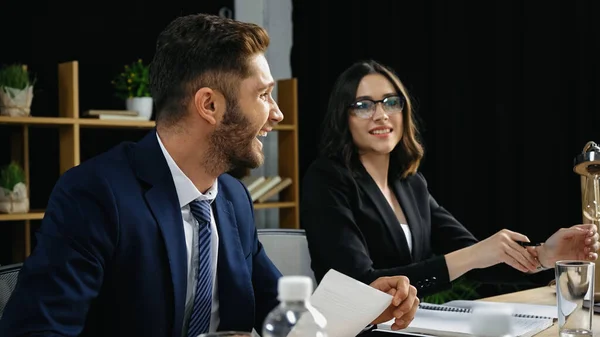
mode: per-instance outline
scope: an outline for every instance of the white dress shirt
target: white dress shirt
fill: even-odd
[[[187,336],[188,321],[192,311],[195,292],[196,278],[198,263],[198,222],[191,213],[189,203],[194,200],[208,200],[212,203],[217,196],[218,188],[218,181],[204,194],[199,191],[192,182],[181,170],[165,148],[157,133],[158,142],[170,169],[176,190],[183,220],[183,227],[185,236],[187,255],[187,285],[184,318],[182,333],[183,337]],[[211,318],[209,332],[214,332],[218,327],[220,321],[218,311],[219,307],[218,296],[218,292],[216,279],[219,239],[214,215],[211,207],[211,262],[213,277]]]
[[[407,242],[408,247],[410,252],[412,253],[412,238],[410,228],[407,224],[401,224],[401,227],[404,232]]]

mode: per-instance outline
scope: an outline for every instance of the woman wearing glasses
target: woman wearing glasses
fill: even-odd
[[[414,122],[411,102],[404,86],[391,69],[373,61],[355,63],[340,75],[332,91],[325,119],[321,148],[322,154],[308,169],[303,180],[303,197],[301,201],[301,226],[306,230],[314,273],[319,282],[330,267],[368,284],[381,276],[406,275],[422,296],[449,288],[451,281],[472,270],[479,270],[499,264],[510,265],[494,272],[475,272],[476,276],[495,281],[505,281],[521,277],[522,273],[533,273],[553,265],[558,259],[575,259],[596,260],[599,246],[595,225],[579,225],[557,231],[543,244],[537,247],[524,247],[529,241],[526,236],[505,229],[482,241],[478,240],[429,194],[426,180],[418,171],[423,149],[417,138],[418,132]]]

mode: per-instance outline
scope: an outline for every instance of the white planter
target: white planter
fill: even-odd
[[[150,120],[152,115],[153,105],[153,101],[152,97],[134,97],[126,99],[126,109],[129,110],[138,112],[140,117],[146,120]]]
[[[0,213],[25,213],[29,212],[29,200],[27,192],[27,186],[23,183],[19,183],[14,186],[13,191],[10,191],[4,188],[0,187]]]
[[[30,108],[33,96],[33,86],[30,86],[22,90],[8,87],[0,87],[0,115],[7,116],[24,117],[30,115]]]

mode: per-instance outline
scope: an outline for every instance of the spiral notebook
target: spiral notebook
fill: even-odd
[[[558,312],[556,306],[515,303],[503,303],[480,301],[452,301],[442,305],[427,303],[421,303],[413,321],[411,323],[408,328],[404,329],[398,332],[405,332],[422,334],[434,336],[473,336],[471,332],[472,322],[472,318],[471,314],[479,307],[488,306],[508,306],[513,313],[512,322],[512,336],[526,337],[534,335],[550,327],[557,318]],[[391,321],[386,323],[378,325],[376,330],[381,331],[393,332],[390,328],[393,322]]]
[[[498,304],[505,306],[509,306],[513,311],[513,317],[522,318],[545,319],[557,319],[558,310],[556,306],[544,305],[538,305],[518,303],[503,303],[479,301],[464,301],[450,301],[443,305],[424,303],[419,306],[420,309],[429,310],[435,310],[451,312],[468,313],[472,313],[477,307],[488,306],[494,306]]]

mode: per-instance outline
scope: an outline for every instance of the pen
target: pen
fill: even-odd
[[[523,247],[532,246],[540,246],[543,244],[539,243],[528,242],[520,241],[516,241],[517,243]]]

